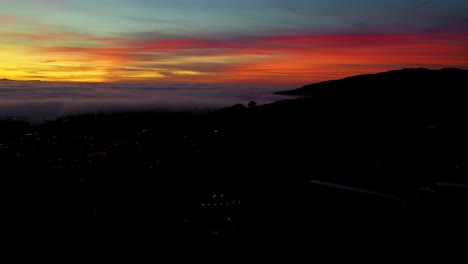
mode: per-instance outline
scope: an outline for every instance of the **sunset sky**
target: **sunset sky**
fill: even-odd
[[[197,83],[307,83],[358,74],[410,67],[424,67],[436,69],[447,67],[468,68],[468,0],[351,0],[105,0],[0,0],[0,77],[18,80],[71,81],[127,81]]]

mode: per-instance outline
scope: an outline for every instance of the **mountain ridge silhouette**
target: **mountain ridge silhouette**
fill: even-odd
[[[390,93],[400,91],[405,92],[413,91],[416,89],[408,89],[408,84],[413,86],[409,88],[420,88],[424,87],[433,90],[440,90],[440,85],[457,87],[462,83],[468,83],[468,71],[456,68],[445,68],[441,70],[431,70],[423,68],[410,69],[409,68],[399,70],[395,70],[373,74],[368,74],[358,75],[336,80],[331,80],[303,86],[303,87],[293,90],[277,92],[278,95],[289,95],[312,96],[329,94],[334,93],[343,93],[346,88],[353,87],[355,93],[364,92],[368,92],[377,93],[389,88],[393,89],[384,92]],[[377,85],[381,88],[377,89],[368,90]],[[404,87],[404,90],[397,90]]]

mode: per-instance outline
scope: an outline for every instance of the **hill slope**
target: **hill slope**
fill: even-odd
[[[333,80],[305,86],[296,90],[280,92],[276,94],[287,95],[307,95],[314,96],[347,95],[364,96],[368,97],[378,95],[389,95],[402,92],[399,96],[404,95],[409,95],[413,96],[419,93],[444,93],[449,92],[444,88],[460,88],[465,87],[468,82],[468,71],[459,69],[449,68],[441,70],[430,70],[422,68],[416,69],[408,69],[398,70],[375,74],[362,75],[350,77],[339,80]]]

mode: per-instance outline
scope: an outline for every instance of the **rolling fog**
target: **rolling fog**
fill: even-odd
[[[184,84],[142,84],[102,83],[54,83],[35,81],[22,82],[16,81],[0,81],[0,119],[13,118],[36,123],[47,119],[51,120],[70,115],[75,115],[87,113],[106,113],[118,111],[143,111],[148,110],[171,111],[206,111],[229,106],[240,103],[246,105],[253,100],[260,104],[269,103],[286,98],[285,97],[273,95],[274,92],[298,87],[294,85],[261,85],[231,84],[227,85],[199,84],[190,85]]]

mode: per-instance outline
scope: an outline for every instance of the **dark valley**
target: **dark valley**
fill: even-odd
[[[57,256],[70,259],[112,255],[115,259],[125,255],[152,256],[165,248],[174,248],[180,252],[196,248],[206,253],[214,251],[235,254],[240,246],[255,243],[276,247],[300,244],[316,248],[358,247],[357,237],[368,239],[362,246],[399,239],[402,247],[410,248],[415,241],[431,244],[438,235],[444,238],[463,237],[467,222],[464,213],[468,199],[467,161],[468,157],[467,103],[468,71],[453,69],[435,71],[423,69],[406,69],[371,75],[359,76],[312,85],[280,94],[302,96],[265,105],[247,107],[239,104],[209,114],[142,112],[80,115],[34,125],[14,120],[0,122],[0,150],[2,191],[6,198],[5,208],[10,244],[18,255]]]

